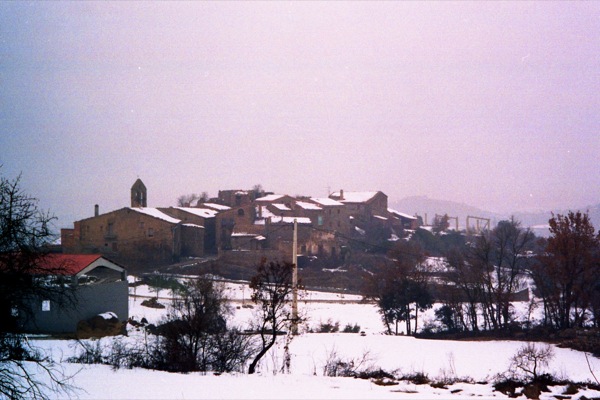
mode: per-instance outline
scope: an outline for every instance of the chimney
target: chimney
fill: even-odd
[[[99,216],[99,206],[97,203],[94,207],[94,215],[95,217]]]
[[[341,188],[340,193],[339,200],[344,200],[344,190],[342,189]]]

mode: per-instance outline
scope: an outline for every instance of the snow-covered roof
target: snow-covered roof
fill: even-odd
[[[182,224],[182,226],[191,227],[195,228],[204,229],[204,227],[200,225],[188,223],[184,223],[186,224]]]
[[[271,219],[271,223],[275,224],[280,223],[287,223],[291,224],[296,220],[298,224],[310,224],[312,223],[310,219],[311,218],[303,217],[287,217],[273,216],[268,217]],[[265,224],[266,218],[264,219],[260,219],[255,222],[256,225],[263,225]]]
[[[297,201],[296,203],[299,207],[304,209],[307,210],[322,210],[322,208],[318,205],[313,203],[300,201]]]
[[[272,205],[279,210],[284,211],[291,211],[291,209],[289,207],[282,203],[273,203]]]
[[[181,222],[181,220],[171,217],[156,208],[144,207],[129,207],[130,211],[131,210],[157,218],[173,224],[177,224]]]
[[[343,191],[343,199],[337,200],[343,203],[363,203],[367,202],[377,195],[378,191],[362,192],[349,192]],[[333,197],[340,197],[340,192],[335,192],[330,195]]]
[[[391,213],[406,219],[414,220],[418,219],[416,217],[403,213],[400,212],[390,208],[388,208],[388,211]]]
[[[329,198],[311,198],[310,200],[314,202],[323,206],[343,206],[344,204],[336,200]]]
[[[260,202],[272,202],[280,199],[284,197],[285,197],[285,195],[277,194],[272,194],[270,195],[264,196],[256,199],[255,201]]]
[[[298,224],[310,224],[312,223],[310,219],[311,218],[303,217],[277,217],[273,218],[272,216],[271,221],[273,223],[293,223],[295,219]]]
[[[222,211],[225,211],[230,209],[231,207],[215,203],[202,203],[202,205],[211,209]]]
[[[256,209],[257,215],[261,215],[263,219],[264,218],[272,217],[277,216],[269,210],[266,206],[260,206],[260,205],[256,207]]]
[[[263,236],[259,234],[248,233],[242,232],[235,232],[230,236],[234,237],[245,238],[250,238],[254,240],[261,241],[266,240],[266,237]]]
[[[374,219],[375,218],[382,220],[388,220],[388,218],[382,216],[376,215],[374,215]]]
[[[214,218],[218,213],[218,211],[206,208],[186,207],[176,207],[177,209],[199,216],[205,218]]]

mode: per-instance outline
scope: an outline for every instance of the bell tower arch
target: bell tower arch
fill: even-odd
[[[135,182],[131,188],[131,207],[147,207],[147,191],[146,187],[139,177]]]

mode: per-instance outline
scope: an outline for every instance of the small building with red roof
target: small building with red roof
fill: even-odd
[[[64,296],[63,302],[60,298],[49,299],[40,297],[31,299],[30,313],[22,313],[23,328],[26,332],[35,333],[63,333],[72,334],[76,333],[79,322],[110,312],[115,315],[122,323],[128,320],[128,298],[129,294],[126,269],[101,255],[97,254],[49,254],[42,257],[38,263],[39,269],[32,271],[35,279],[44,279],[46,285],[54,285],[58,288],[64,288],[65,292],[69,291],[70,296]]]

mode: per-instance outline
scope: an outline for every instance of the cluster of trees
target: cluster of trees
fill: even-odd
[[[436,316],[447,330],[475,331],[508,329],[515,325],[514,311],[511,304],[518,293],[527,296],[531,287],[534,295],[542,300],[544,314],[543,325],[556,329],[564,329],[592,324],[598,326],[600,315],[600,232],[596,233],[586,213],[570,212],[566,215],[553,215],[549,222],[551,235],[548,239],[540,238],[514,220],[500,221],[495,228],[477,235],[465,235],[455,232],[447,234],[441,229],[432,233],[420,229],[409,241],[400,242],[390,254],[395,264],[378,266],[365,279],[364,296],[376,301],[388,332],[392,333],[391,324],[405,322],[408,335],[415,330],[410,323],[417,319],[418,312],[431,307],[434,302],[440,302],[444,305],[436,311]],[[445,259],[446,270],[433,272],[426,260],[432,253]],[[442,217],[437,225],[448,226]]]
[[[83,363],[101,363],[119,367],[137,367],[175,372],[213,371],[218,372],[256,372],[260,361],[276,342],[278,336],[285,335],[289,344],[291,339],[290,330],[292,323],[299,323],[299,319],[293,317],[289,301],[292,290],[292,265],[264,261],[258,265],[256,275],[251,279],[252,299],[256,306],[254,325],[252,329],[245,331],[228,326],[227,320],[232,313],[230,302],[225,293],[224,285],[206,277],[191,280],[179,287],[166,315],[157,327],[146,327],[149,333],[144,342],[126,343],[119,339],[113,340],[112,345],[94,347],[81,341],[82,352],[71,361]],[[281,368],[289,368],[289,357]]]

